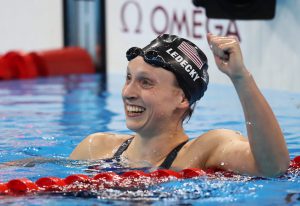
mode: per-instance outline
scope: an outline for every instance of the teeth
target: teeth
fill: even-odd
[[[137,106],[133,106],[127,105],[127,107],[126,107],[128,112],[137,112],[135,113],[140,112],[146,111],[145,110],[145,108]]]

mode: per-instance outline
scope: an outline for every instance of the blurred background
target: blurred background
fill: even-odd
[[[300,84],[298,79],[300,75],[299,64],[300,47],[299,38],[300,31],[299,0],[268,0],[264,1],[252,0],[184,0],[151,0],[147,1],[139,0],[8,0],[0,0],[0,58],[12,51],[19,51],[18,55],[28,54],[33,52],[42,59],[36,60],[36,56],[32,56],[37,67],[42,67],[48,71],[38,72],[32,76],[64,75],[72,72],[72,63],[62,63],[62,68],[71,67],[64,72],[55,71],[49,66],[54,61],[76,61],[73,59],[86,58],[86,54],[81,53],[76,50],[74,55],[74,50],[63,50],[63,59],[59,56],[62,49],[71,46],[78,46],[86,51],[94,66],[89,64],[88,60],[82,61],[82,65],[89,65],[90,69],[75,68],[74,73],[90,73],[97,72],[106,73],[109,81],[115,81],[109,78],[111,74],[124,74],[127,63],[125,52],[130,46],[144,46],[161,33],[168,33],[177,34],[194,42],[207,54],[209,61],[209,67],[210,79],[212,83],[230,84],[229,79],[218,71],[215,65],[206,40],[206,33],[210,32],[219,35],[237,35],[240,40],[246,65],[253,75],[261,88],[300,92]],[[10,78],[17,78],[16,74],[10,74]],[[3,73],[11,67],[6,66],[5,71],[2,67]],[[61,70],[56,62],[54,67]]]

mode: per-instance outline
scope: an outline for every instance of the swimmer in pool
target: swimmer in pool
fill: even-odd
[[[204,53],[194,44],[187,40],[174,35],[163,34],[159,36],[143,49],[136,47],[130,48],[126,54],[128,61],[126,80],[122,93],[127,127],[136,133],[132,135],[98,133],[92,134],[82,141],[70,155],[70,159],[85,160],[93,160],[117,157],[123,157],[132,163],[132,167],[139,167],[140,162],[147,162],[156,167],[181,169],[188,168],[199,168],[203,169],[212,168],[227,170],[243,174],[272,177],[277,176],[285,172],[289,166],[289,155],[281,129],[269,105],[259,90],[252,76],[244,64],[238,39],[234,37],[225,37],[208,34],[207,39],[219,70],[229,77],[235,88],[243,108],[247,130],[248,138],[235,131],[224,129],[218,129],[209,131],[192,140],[185,133],[183,127],[183,121],[191,116],[196,102],[203,96],[208,84],[207,59]]]
[[[91,134],[78,145],[70,155],[70,159],[83,160],[93,160],[117,157],[123,157],[132,163],[132,167],[139,167],[140,162],[147,162],[156,167],[181,169],[188,168],[216,168],[244,174],[271,177],[277,176],[285,172],[289,166],[289,155],[281,129],[269,105],[258,88],[252,76],[244,64],[238,39],[232,36],[226,37],[207,34],[207,39],[219,70],[229,77],[235,88],[243,108],[247,130],[248,139],[235,131],[224,129],[218,129],[209,131],[192,140],[184,133],[183,122],[191,116],[196,102],[203,96],[208,84],[207,59],[204,53],[194,44],[187,40],[174,35],[163,34],[159,36],[143,49],[136,47],[130,48],[126,54],[128,61],[126,80],[122,93],[127,127],[136,134],[128,135],[101,133]]]
[[[127,127],[136,134],[130,135],[99,133],[91,134],[78,145],[70,155],[70,159],[81,160],[95,160],[111,158],[122,158],[130,162],[130,167],[144,167],[146,162],[151,166],[171,169],[198,168],[204,169],[213,168],[231,171],[242,174],[270,177],[274,177],[284,173],[288,169],[290,159],[284,138],[279,125],[269,105],[257,87],[253,77],[244,65],[239,43],[236,37],[225,37],[208,34],[207,39],[219,70],[229,77],[235,88],[243,108],[247,130],[248,139],[235,131],[224,129],[218,129],[209,131],[192,140],[184,133],[183,122],[191,116],[196,102],[203,96],[208,84],[207,59],[204,53],[195,45],[189,41],[174,35],[163,34],[159,36],[143,49],[136,47],[130,48],[126,54],[128,61],[126,80],[122,93]]]

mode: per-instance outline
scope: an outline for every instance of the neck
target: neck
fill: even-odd
[[[150,163],[153,165],[157,165],[163,161],[169,153],[171,151],[178,145],[184,141],[188,140],[188,136],[184,132],[183,128],[181,127],[174,130],[170,130],[160,133],[159,135],[151,136],[150,135],[144,136],[140,134],[136,134],[130,146],[126,151],[126,155],[130,162],[136,162],[145,161]]]

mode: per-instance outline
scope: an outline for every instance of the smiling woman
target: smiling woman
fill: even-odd
[[[161,134],[161,131],[171,129],[175,132],[177,125],[181,124],[181,118],[188,106],[188,101],[183,101],[185,97],[183,92],[179,87],[175,85],[176,80],[173,74],[165,70],[155,68],[144,61],[142,57],[138,57],[129,62],[128,66],[127,79],[122,93],[125,107],[127,127],[132,130],[138,133],[143,133],[143,136],[155,136]],[[139,108],[142,113],[132,113],[128,108]],[[183,136],[179,132],[178,137]],[[168,125],[164,123],[169,122]]]
[[[216,168],[254,175],[263,176],[276,176],[285,172],[289,165],[289,156],[280,127],[269,105],[258,89],[253,78],[244,65],[239,43],[236,37],[224,37],[208,34],[207,37],[217,65],[220,71],[227,75],[231,80],[239,96],[244,112],[248,135],[248,139],[233,130],[218,129],[207,132],[190,141],[183,128],[183,121],[191,112],[195,102],[203,96],[208,84],[207,59],[204,53],[192,42],[174,35],[163,34],[159,36],[143,49],[136,47],[129,49],[126,54],[129,62],[127,70],[126,82],[122,91],[127,127],[136,133],[132,135],[119,135],[99,133],[90,135],[77,146],[69,157],[73,159],[87,159],[91,160],[109,158],[126,158],[132,167],[143,167],[146,161],[147,165],[181,169],[192,167],[201,169]]]

